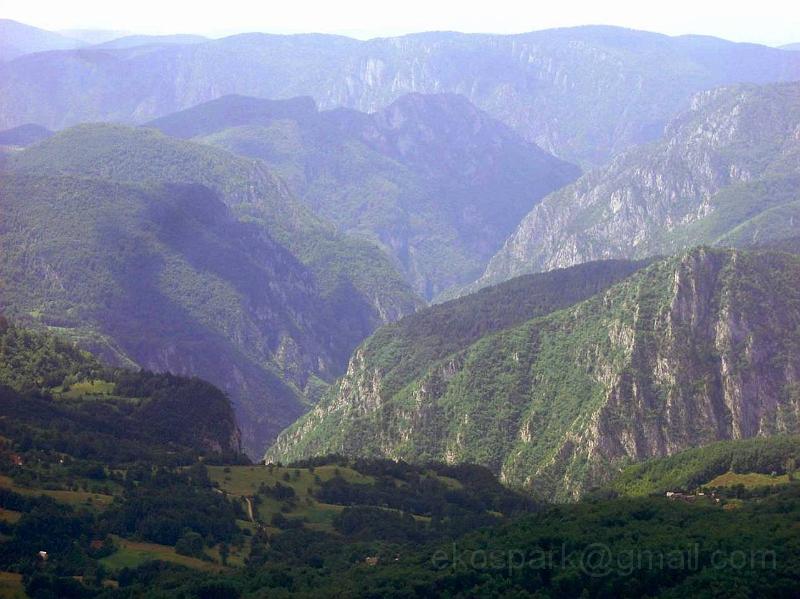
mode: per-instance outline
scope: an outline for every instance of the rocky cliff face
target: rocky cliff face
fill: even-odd
[[[467,290],[523,274],[604,258],[628,258],[671,253],[700,243],[741,246],[792,235],[800,216],[800,86],[794,83],[763,87],[743,86],[704,92],[694,97],[690,110],[673,120],[660,142],[619,156],[609,166],[590,172],[571,185],[545,199],[529,213],[491,261],[483,277]]]
[[[353,356],[347,373],[333,393],[281,436],[267,455],[268,459],[289,459],[330,452],[384,456],[414,460],[437,459],[484,463],[510,484],[524,486],[553,499],[574,499],[593,486],[608,480],[623,465],[715,441],[800,431],[800,290],[800,259],[783,253],[760,253],[699,249],[674,259],[659,262],[588,301],[482,339],[466,349],[431,364],[425,373],[397,392],[384,391],[382,370],[368,361],[363,347]]]

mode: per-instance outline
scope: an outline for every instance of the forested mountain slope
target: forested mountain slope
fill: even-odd
[[[0,203],[5,217],[0,225],[2,302],[8,314],[30,324],[56,326],[102,356],[117,363],[203,376],[230,394],[236,406],[248,451],[259,452],[270,438],[304,411],[303,404],[316,396],[319,387],[342,372],[351,350],[377,326],[416,309],[421,303],[377,247],[363,241],[343,238],[299,203],[264,165],[207,146],[171,139],[156,132],[108,125],[86,125],[67,131],[8,158],[0,189]]]
[[[198,455],[216,455],[235,461],[241,454],[241,438],[230,402],[223,393],[205,381],[164,374],[156,374],[109,367],[70,343],[50,334],[34,332],[12,324],[0,315],[0,428],[6,444],[10,439],[21,443],[19,449],[36,449],[68,453],[109,466],[125,462],[148,461],[152,464],[192,463]]]

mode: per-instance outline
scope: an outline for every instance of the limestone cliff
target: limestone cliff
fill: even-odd
[[[465,349],[429,365],[424,374],[398,390],[385,390],[384,371],[367,357],[378,353],[367,343],[353,355],[347,373],[330,395],[294,426],[283,433],[266,457],[285,460],[329,452],[420,460],[441,459],[451,462],[476,462],[489,466],[509,484],[528,487],[552,499],[575,499],[591,487],[604,482],[626,464],[719,440],[800,432],[800,288],[800,258],[779,252],[744,252],[703,248],[657,263],[584,302],[482,338]]]

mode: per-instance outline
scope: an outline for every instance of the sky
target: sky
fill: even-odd
[[[216,37],[250,31],[281,33],[317,32],[342,34],[363,39],[434,30],[451,30],[467,32],[514,33],[557,27],[593,24],[607,24],[670,34],[705,34],[733,40],[777,45],[800,42],[800,0],[760,0],[756,3],[715,0],[550,0],[546,1],[526,0],[391,0],[278,0],[247,1],[243,0],[206,1],[157,0],[0,0],[0,18],[9,18],[46,29],[109,29],[152,34],[177,33],[195,33]]]

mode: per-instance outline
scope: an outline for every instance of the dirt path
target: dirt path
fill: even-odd
[[[247,504],[247,509],[249,517],[251,522],[256,523],[254,516],[253,506],[252,501],[249,496],[244,496],[244,498]]]

